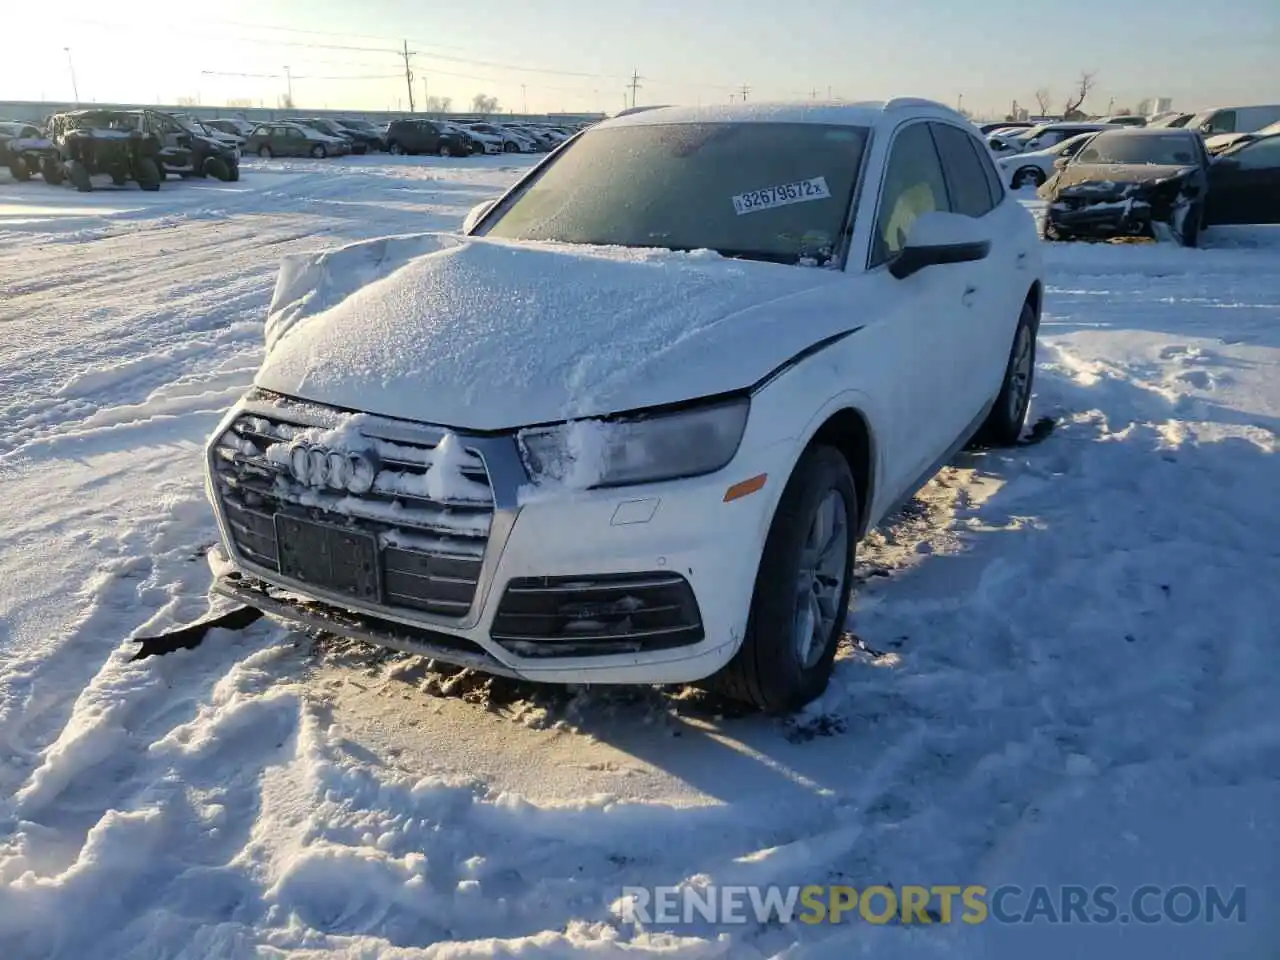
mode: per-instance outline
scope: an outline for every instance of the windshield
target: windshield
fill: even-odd
[[[534,180],[486,231],[500,238],[684,250],[711,249],[723,255],[788,263],[827,262],[835,255],[861,162],[867,128],[807,123],[683,123],[628,126],[585,132]]]
[[[1144,134],[1104,133],[1097,136],[1088,147],[1076,155],[1079,163],[1099,163],[1185,165],[1196,162],[1197,153],[1193,137],[1189,134],[1171,131],[1167,134]]]
[[[330,135],[340,134],[340,130],[335,127],[330,121],[317,119],[306,122],[311,128]]]

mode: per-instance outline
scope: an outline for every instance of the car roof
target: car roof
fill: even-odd
[[[1181,136],[1189,138],[1200,136],[1194,131],[1183,128],[1149,127],[1140,127],[1117,125],[1113,128],[1109,128],[1098,131],[1099,133],[1120,134],[1130,137],[1158,137]]]
[[[889,101],[831,102],[815,101],[769,102],[691,107],[663,107],[645,110],[605,120],[594,126],[598,129],[673,123],[806,123],[853,126],[875,126],[887,113],[910,107],[936,118],[969,123],[961,114],[939,103],[915,98],[898,98]]]

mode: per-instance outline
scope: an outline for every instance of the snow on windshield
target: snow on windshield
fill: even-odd
[[[789,263],[829,261],[837,248],[866,141],[865,128],[807,123],[689,123],[641,125],[589,131],[547,168],[486,231],[494,237],[683,250],[710,249],[722,254]]]

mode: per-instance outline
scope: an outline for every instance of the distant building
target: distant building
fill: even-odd
[[[1139,102],[1137,109],[1137,115],[1150,117],[1171,112],[1173,100],[1169,97],[1149,97]]]

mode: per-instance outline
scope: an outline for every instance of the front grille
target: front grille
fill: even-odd
[[[379,604],[457,618],[465,615],[473,602],[489,535],[494,509],[492,489],[483,460],[463,443],[437,457],[437,448],[446,434],[429,440],[398,435],[392,440],[351,429],[356,418],[323,408],[327,427],[315,428],[283,405],[279,416],[248,413],[239,416],[211,447],[211,475],[235,549],[250,563],[281,573],[282,559],[277,542],[277,514],[371,536],[377,545]],[[294,440],[308,441],[329,449],[367,449],[376,466],[371,489],[360,494],[297,482],[291,471],[287,451]],[[437,468],[449,476],[430,477]]]
[[[508,583],[490,631],[491,638],[511,652],[524,657],[587,656],[656,650],[695,644],[703,639],[704,633],[694,593],[684,577],[666,572],[568,577],[517,578]]]

